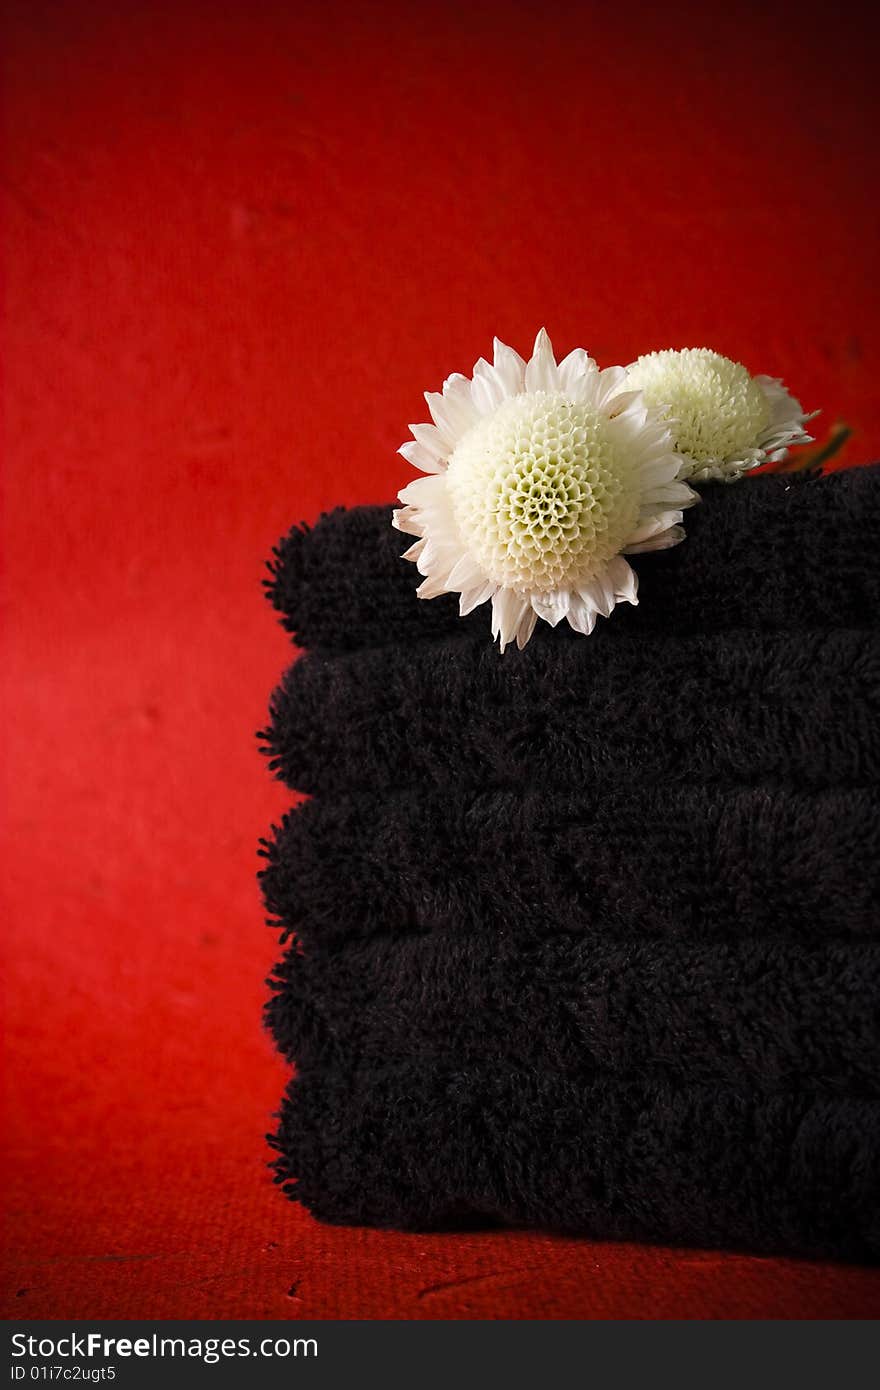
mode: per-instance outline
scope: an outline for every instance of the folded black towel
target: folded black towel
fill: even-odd
[[[267,910],[284,932],[294,932],[307,951],[366,937],[430,933],[538,939],[555,934],[589,935],[606,941],[648,938],[736,941],[743,936],[821,943],[837,938],[880,939],[880,787],[803,793],[761,787],[734,791],[694,786],[604,788],[601,792],[465,791],[455,787],[310,800],[289,813],[263,848],[267,863],[260,876]]]
[[[880,465],[811,479],[798,475],[761,475],[742,484],[702,487],[702,502],[686,513],[687,542],[667,552],[631,557],[640,581],[640,606],[619,608],[601,631],[620,638],[635,632],[715,632],[741,627],[753,630],[877,626],[880,618]],[[418,580],[412,565],[399,559],[413,539],[391,529],[391,506],[332,511],[312,529],[295,527],[276,549],[268,584],[270,597],[284,624],[303,646],[353,649],[395,642],[406,644],[462,631],[488,639],[488,605],[460,620],[456,596],[422,602],[414,594]]]
[[[693,782],[715,786],[780,785],[801,789],[875,785],[880,777],[880,631],[842,630],[829,633],[731,633],[684,638],[587,638],[547,627],[522,651],[499,653],[486,639],[462,637],[414,645],[398,644],[337,657],[310,652],[293,666],[271,702],[271,726],[263,734],[273,770],[294,789],[314,793],[454,784],[458,789],[513,786],[558,790],[603,784],[637,787],[666,782]]]
[[[389,1063],[416,1063],[427,1073],[440,1066],[510,1065],[552,1073],[609,1074],[686,1084],[715,1082],[768,1091],[784,1089],[880,1098],[880,942],[804,946],[746,938],[733,944],[641,941],[607,943],[596,939],[552,938],[531,942],[504,934],[448,937],[437,933],[421,937],[360,941],[332,953],[287,954],[276,968],[275,991],[266,1012],[280,1050],[301,1067],[381,1068]]]
[[[276,1137],[278,1181],[322,1219],[332,1222],[420,1229],[497,1222],[590,1234],[594,1238],[646,1239],[871,1260],[880,1256],[880,1102],[790,1093],[770,1095],[714,1085],[680,1087],[519,1067],[426,1065],[419,1060],[396,1068],[309,1069],[290,1084]]]
[[[591,1234],[864,1259],[880,1258],[880,622],[880,467],[818,481],[767,477],[711,488],[687,517],[688,541],[668,552],[638,557],[641,607],[619,609],[588,638],[541,624],[524,652],[492,646],[485,609],[460,622],[454,598],[422,602],[386,508],[332,513],[311,530],[293,531],[277,551],[269,596],[307,651],[276,691],[263,741],[277,775],[315,800],[291,812],[264,845],[264,899],[286,946],[265,1013],[279,1047],[297,1066],[274,1138],[277,1179],[291,1195],[326,1220],[414,1228],[497,1222]]]

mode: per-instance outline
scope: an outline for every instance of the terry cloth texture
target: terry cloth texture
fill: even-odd
[[[637,1080],[584,1077],[572,1063],[562,1074],[520,1066],[459,1068],[449,1063],[429,1068],[418,1061],[390,1069],[307,1069],[289,1088],[278,1133],[279,1177],[294,1184],[291,1191],[319,1217],[334,1222],[428,1229],[479,1222],[531,1225],[593,1236],[747,1248],[764,1253],[785,1249],[858,1259],[873,1259],[880,1248],[877,1184],[880,1143],[880,1102],[700,1085],[678,1088]]]
[[[463,792],[452,789],[315,798],[289,813],[264,847],[263,893],[269,910],[310,951],[379,935],[400,939],[416,933],[513,935],[529,940],[555,935],[588,935],[604,941],[660,938],[735,941],[746,935],[823,944],[836,938],[869,939],[877,933],[880,896],[880,788],[797,793],[782,789],[663,786],[544,794],[531,791]]]
[[[639,557],[641,607],[604,622],[589,639],[541,624],[526,650],[497,653],[484,612],[460,622],[446,602],[422,602],[385,508],[331,513],[312,530],[293,531],[276,553],[269,593],[289,629],[314,645],[283,678],[262,737],[277,776],[315,798],[289,813],[264,845],[264,899],[284,942],[265,1016],[280,1050],[296,1066],[274,1138],[278,1182],[322,1219],[407,1228],[503,1223],[589,1234],[873,1260],[880,1254],[880,586],[880,468],[815,480],[766,476],[712,489],[688,517],[688,541],[668,553]]]
[[[795,631],[874,626],[880,603],[880,466],[808,480],[801,475],[761,475],[746,479],[748,487],[719,484],[700,487],[701,503],[686,513],[687,542],[668,551],[629,558],[639,575],[639,606],[618,605],[610,621],[598,623],[612,638],[645,632],[719,632],[734,629]],[[267,589],[284,625],[303,647],[351,650],[394,643],[407,647],[415,642],[467,632],[487,639],[491,625],[487,604],[461,620],[456,597],[448,596],[425,602],[414,601],[416,566],[398,559],[414,539],[391,528],[389,506],[331,511],[313,529],[295,526],[274,552]]]
[[[605,631],[588,639],[543,625],[524,651],[499,652],[485,637],[449,637],[425,644],[393,644],[343,656],[311,653],[294,665],[273,698],[266,740],[272,767],[290,787],[312,794],[443,786],[466,790],[516,786],[553,791],[583,787],[638,787],[676,783],[732,788],[743,785],[792,786],[800,790],[875,785],[880,781],[880,629],[767,634],[741,631],[676,639],[656,634],[607,640]]]
[[[428,1071],[439,1066],[517,1065],[562,1074],[574,1062],[585,1075],[608,1072],[685,1084],[703,1082],[880,1098],[880,941],[807,947],[747,938],[735,944],[676,942],[608,943],[594,937],[530,941],[520,938],[430,936],[360,941],[330,954],[287,953],[276,969],[276,991],[267,1011],[280,1050],[300,1066],[381,1068],[388,1064],[418,1063]]]

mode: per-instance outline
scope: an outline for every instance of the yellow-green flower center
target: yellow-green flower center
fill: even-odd
[[[627,389],[641,390],[647,404],[661,410],[674,424],[676,448],[699,464],[719,463],[739,460],[757,448],[761,433],[769,423],[770,411],[765,394],[744,366],[708,349],[701,348],[655,352],[639,358],[627,375]]]
[[[612,437],[606,419],[592,406],[572,402],[559,392],[537,392],[513,397],[463,435],[449,461],[447,483],[455,519],[465,547],[494,582],[521,591],[549,591],[577,579],[590,579],[621,549],[636,526],[640,497],[638,474]]]

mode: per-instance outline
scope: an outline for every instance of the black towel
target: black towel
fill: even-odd
[[[308,1069],[289,1086],[276,1138],[278,1180],[320,1218],[333,1222],[416,1229],[495,1223],[534,1226],[606,1239],[623,1238],[872,1260],[880,1255],[880,1101],[791,1093],[773,1094],[716,1085],[676,1087],[523,1067],[428,1067],[417,1061],[396,1068]]]
[[[646,632],[718,632],[736,628],[798,631],[836,627],[877,626],[880,621],[880,465],[812,479],[797,475],[759,475],[733,485],[717,484],[701,488],[701,502],[685,514],[686,541],[672,550],[630,558],[639,576],[639,607],[622,606],[596,630],[614,637]],[[488,604],[460,620],[456,596],[421,601],[414,594],[418,581],[414,565],[399,558],[413,540],[390,527],[391,506],[333,510],[311,528],[296,526],[278,546],[270,565],[269,596],[287,628],[303,646],[350,650],[389,643],[410,644],[452,634],[468,633],[489,640]]]
[[[276,968],[275,991],[266,1013],[280,1050],[303,1069],[318,1067],[380,1069],[390,1063],[419,1065],[426,1073],[440,1067],[516,1066],[553,1074],[634,1077],[679,1085],[716,1083],[735,1087],[880,1098],[880,941],[810,946],[747,938],[724,944],[553,938],[536,941],[501,935],[435,935],[360,941],[330,953],[288,953]]]
[[[311,648],[283,678],[262,740],[278,776],[315,799],[291,811],[263,845],[262,892],[286,950],[273,975],[266,1017],[280,1050],[297,1066],[273,1137],[277,1180],[324,1220],[424,1229],[475,1223],[531,1225],[578,1233],[864,1259],[880,1257],[880,777],[880,468],[815,480],[763,477],[711,489],[687,517],[688,540],[669,552],[638,557],[641,607],[618,611],[589,638],[541,625],[523,653],[492,646],[485,610],[459,621],[454,599],[420,602],[387,509],[359,508],[291,533],[276,552],[269,594],[288,629]]]
[[[724,787],[782,784],[796,790],[876,785],[880,777],[880,630],[786,633],[731,633],[695,637],[587,638],[547,627],[522,651],[499,652],[486,638],[460,637],[427,644],[395,644],[337,657],[311,652],[293,666],[271,702],[271,724],[264,737],[273,770],[293,789],[320,794],[447,785],[462,789],[521,786],[551,791],[601,785],[630,787],[685,782]]]
[[[261,874],[264,898],[274,921],[297,936],[307,951],[381,934],[397,938],[419,933],[504,935],[536,940],[554,934],[591,935],[599,940],[674,938],[723,941],[749,935],[807,942],[880,937],[880,788],[807,792],[762,787],[730,791],[687,785],[563,793],[523,791],[466,792],[454,786],[436,789],[316,798],[292,810],[262,847],[267,863]]]

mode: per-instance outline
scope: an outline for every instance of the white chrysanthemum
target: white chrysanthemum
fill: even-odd
[[[636,391],[622,394],[625,372],[621,367],[601,371],[582,348],[557,363],[545,330],[539,332],[530,362],[496,339],[493,366],[481,358],[471,377],[451,375],[440,393],[425,393],[434,423],[410,426],[414,439],[399,451],[425,474],[400,491],[401,509],[394,512],[394,525],[418,539],[405,554],[425,577],[417,592],[422,599],[458,591],[462,616],[491,598],[494,632],[503,647],[514,640],[523,648],[539,617],[554,625],[565,617],[574,630],[589,635],[598,615],[609,616],[618,602],[636,603],[637,578],[623,554],[666,548],[683,539],[682,510],[698,498],[678,477],[683,462],[674,450],[669,428]]]
[[[694,481],[733,481],[762,463],[784,459],[791,445],[811,442],[812,438],[802,427],[813,415],[805,415],[799,402],[791,396],[779,380],[765,376],[752,377],[745,367],[705,347],[654,352],[641,357],[626,370],[626,389],[641,390],[648,405],[662,411],[674,431],[675,447],[687,462],[681,476]]]

